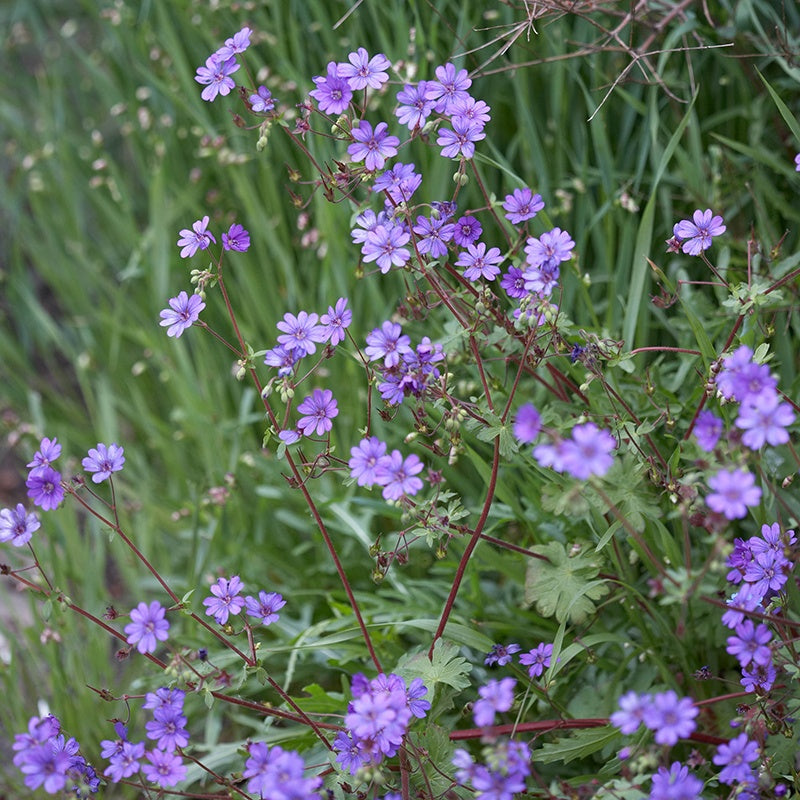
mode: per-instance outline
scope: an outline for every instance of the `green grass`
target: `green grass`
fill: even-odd
[[[247,583],[277,586],[297,603],[286,624],[321,637],[341,625],[344,603],[337,576],[320,554],[302,497],[285,489],[285,464],[259,450],[266,424],[255,392],[233,379],[229,353],[197,330],[175,342],[156,324],[168,298],[189,287],[189,269],[175,246],[179,230],[207,212],[217,231],[238,220],[254,234],[250,253],[229,262],[228,283],[245,338],[256,350],[273,346],[278,319],[301,308],[320,311],[347,294],[361,337],[389,315],[405,288],[397,274],[357,279],[357,254],[347,236],[354,207],[345,201],[330,205],[317,192],[306,208],[318,244],[304,248],[289,190],[308,198],[307,186],[289,182],[287,165],[313,177],[276,124],[263,153],[255,150],[256,133],[230,124],[234,98],[204,104],[192,76],[210,52],[246,22],[258,33],[252,64],[269,68],[269,88],[291,108],[311,86],[310,78],[360,45],[418,65],[418,79],[449,58],[473,71],[499,52],[498,34],[525,19],[519,8],[481,2],[365,1],[335,30],[351,3],[269,1],[244,7],[187,2],[119,4],[99,15],[93,2],[38,4],[19,1],[0,8],[0,22],[10,38],[1,55],[0,127],[5,133],[0,221],[0,364],[5,432],[3,466],[20,476],[41,435],[58,436],[73,472],[96,441],[124,443],[127,461],[118,495],[127,530],[180,594],[236,570]],[[712,300],[690,288],[681,292],[682,318],[655,308],[649,255],[671,280],[704,278],[698,265],[663,253],[674,223],[698,207],[718,210],[733,236],[744,239],[752,228],[764,248],[753,266],[764,273],[789,272],[800,229],[793,156],[800,148],[794,121],[800,113],[800,71],[787,50],[771,45],[774,30],[800,30],[794,4],[712,3],[715,29],[696,11],[656,40],[653,62],[674,97],[634,68],[600,104],[631,58],[609,47],[578,57],[567,57],[599,36],[591,20],[568,14],[541,21],[483,69],[472,88],[493,107],[490,133],[475,159],[490,192],[500,199],[516,185],[531,185],[547,201],[547,221],[573,232],[580,258],[565,273],[563,305],[574,320],[625,342],[625,349],[658,345],[718,350],[731,324]],[[0,738],[22,730],[39,700],[48,702],[89,752],[110,732],[96,726],[97,697],[83,685],[123,692],[139,665],[114,661],[114,645],[76,616],[32,602],[35,626],[8,623],[13,662],[0,670],[7,707],[0,723]],[[397,527],[395,513],[323,477],[313,487],[390,664],[416,637],[398,623],[398,602],[409,619],[435,620],[455,559],[437,562],[425,550],[376,592],[366,551],[376,532]],[[109,604],[124,612],[155,586],[122,547],[88,517],[63,510],[46,518],[39,541],[57,587],[100,616]],[[491,620],[481,632],[496,642],[515,634],[503,615],[519,604],[519,563],[482,545],[456,621]],[[341,457],[359,437],[367,386],[357,361],[337,357],[325,379],[341,402],[335,442]],[[526,545],[542,541],[537,526],[554,518],[522,499],[534,477],[508,470],[500,496],[505,505],[488,532],[498,536],[512,520]],[[771,318],[788,333],[776,340],[783,386],[796,384],[794,287],[788,286],[786,305]],[[411,157],[425,176],[425,198],[449,197],[454,166],[416,144]],[[486,448],[463,460],[453,482],[466,497],[479,497]],[[667,367],[655,356],[648,361],[678,404],[697,402],[678,391],[691,366]],[[303,651],[293,666],[297,686],[314,680],[327,651]],[[314,140],[309,149],[323,163],[343,155],[343,144]],[[538,638],[553,637],[556,625],[517,610]],[[207,491],[229,482],[232,494],[224,507],[209,502]],[[337,652],[339,664],[364,657],[356,638]],[[223,311],[210,302],[203,319],[227,332]],[[473,180],[462,195],[465,209],[483,204]],[[737,273],[747,274],[741,250],[722,252]],[[8,487],[3,506],[25,500],[22,483]],[[624,394],[636,381],[616,372],[610,382]],[[732,47],[680,52],[698,41]],[[492,372],[499,385],[507,379],[502,361]],[[44,615],[51,641],[38,644]],[[9,791],[19,791],[18,774],[7,774]],[[429,572],[437,589],[424,596]],[[608,523],[593,515],[600,535]],[[639,42],[645,30],[625,31]]]

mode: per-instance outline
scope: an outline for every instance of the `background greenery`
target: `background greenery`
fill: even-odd
[[[118,489],[128,532],[178,590],[201,589],[216,575],[238,572],[249,587],[280,591],[290,600],[275,658],[289,658],[294,684],[309,683],[334,654],[308,644],[349,625],[337,577],[319,549],[301,498],[287,490],[280,464],[260,448],[265,426],[254,391],[233,379],[230,358],[211,338],[195,334],[169,341],[156,321],[168,298],[190,284],[175,244],[179,230],[207,212],[218,231],[239,220],[254,236],[251,251],[230,264],[233,299],[246,339],[259,350],[274,345],[275,323],[287,311],[324,310],[340,295],[348,295],[361,337],[390,313],[403,291],[400,278],[357,280],[357,255],[348,238],[352,208],[311,197],[303,231],[288,190],[308,198],[307,187],[290,182],[287,166],[313,178],[278,129],[262,154],[255,151],[256,133],[232,125],[233,96],[206,105],[192,76],[208,55],[245,23],[257,31],[247,62],[263,67],[271,91],[291,108],[312,87],[311,78],[358,46],[384,53],[423,79],[450,57],[480,75],[472,89],[492,106],[492,120],[479,157],[498,196],[523,183],[544,195],[551,220],[573,233],[581,258],[564,283],[572,317],[636,348],[655,344],[696,347],[696,328],[652,305],[649,254],[671,278],[703,279],[699,265],[662,254],[674,222],[700,207],[722,213],[733,237],[753,235],[766,246],[751,265],[764,274],[790,270],[800,228],[793,158],[800,146],[762,81],[759,71],[795,116],[800,108],[800,14],[795,3],[729,2],[692,3],[666,23],[662,3],[611,42],[598,26],[613,28],[619,17],[589,8],[527,20],[534,3],[364,0],[335,28],[351,2],[44,2],[8,1],[0,5],[0,121],[4,190],[0,195],[0,408],[3,414],[2,505],[24,501],[23,469],[42,435],[59,437],[74,472],[82,455],[98,441],[123,443],[127,461]],[[6,660],[0,671],[5,707],[0,722],[3,747],[44,701],[91,755],[111,730],[97,724],[98,697],[83,685],[131,691],[132,665],[114,661],[114,645],[78,617],[3,593]],[[429,626],[447,590],[456,553],[438,563],[424,550],[376,591],[367,549],[377,532],[397,526],[387,507],[324,478],[314,487],[388,664],[414,640],[397,622],[402,617]],[[140,569],[93,521],[66,508],[46,517],[36,544],[58,587],[98,614],[111,603],[123,612],[156,589]],[[465,615],[455,620],[480,631],[461,642],[477,663],[487,642],[509,638],[552,639],[556,625],[520,608],[524,569],[517,559],[482,547],[477,568],[464,588]],[[363,422],[363,376],[356,362],[338,358],[327,381],[341,404],[334,443],[346,454]],[[790,287],[776,342],[785,387],[796,377],[794,289]],[[728,328],[710,291],[684,293],[711,341]],[[420,166],[429,197],[449,195],[453,168],[432,150]],[[481,470],[466,463],[455,480],[465,497],[481,498]],[[545,541],[559,527],[537,528],[538,517],[515,533],[524,546]],[[351,653],[338,641],[335,670],[362,663],[363,653],[353,633]],[[718,263],[745,270],[743,251],[723,249]],[[488,532],[505,528],[515,512],[501,502]],[[630,52],[650,38],[648,61],[659,77]],[[211,490],[224,485],[231,491],[225,505],[214,504]],[[210,303],[203,318],[224,327],[223,314]],[[330,160],[336,149],[311,141],[315,156]],[[19,775],[0,776],[13,792]]]

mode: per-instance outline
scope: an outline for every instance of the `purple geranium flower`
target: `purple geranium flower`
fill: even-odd
[[[723,234],[726,229],[721,216],[716,215],[709,209],[702,211],[698,209],[694,212],[692,220],[682,220],[673,226],[673,234],[682,242],[681,246],[684,253],[695,256],[711,246],[713,237]]]
[[[451,114],[452,107],[455,101],[460,99],[465,100],[470,96],[466,90],[470,87],[472,82],[465,69],[458,70],[449,62],[436,68],[435,73],[437,80],[427,82],[426,89],[426,99],[436,102],[434,108],[438,113]]]
[[[753,781],[755,776],[749,764],[758,758],[760,749],[757,742],[749,740],[747,733],[742,733],[730,741],[719,746],[712,760],[714,764],[725,767],[720,771],[719,779],[722,784],[732,785],[738,783],[747,783]]]
[[[260,85],[255,94],[251,94],[248,99],[251,106],[252,111],[256,113],[266,113],[273,110],[275,103],[270,91],[265,85]]]
[[[436,144],[442,147],[441,156],[445,158],[453,158],[459,156],[469,160],[474,156],[475,142],[486,138],[481,126],[464,117],[455,117],[451,120],[452,128],[440,128]]]
[[[525,404],[518,409],[513,425],[513,432],[515,437],[523,444],[530,444],[536,439],[541,429],[541,417],[537,409],[531,404]]]
[[[41,524],[35,512],[28,513],[22,504],[18,504],[14,510],[8,508],[0,510],[0,542],[9,542],[14,546],[22,546],[31,539],[33,533],[40,528]]]
[[[232,250],[240,252],[245,252],[249,249],[250,243],[250,234],[241,224],[233,223],[227,233],[222,233],[222,245],[225,250]]]
[[[420,81],[416,86],[407,84],[397,95],[398,107],[395,112],[400,123],[407,126],[412,131],[423,127],[427,118],[433,110],[434,102],[426,97],[428,84],[424,81]]]
[[[484,659],[484,664],[488,666],[503,666],[511,662],[513,655],[521,650],[520,645],[515,643],[511,643],[506,645],[497,644],[493,645],[490,651]]]
[[[772,652],[769,644],[772,639],[772,633],[766,625],[760,623],[756,626],[751,620],[745,620],[735,628],[735,636],[728,637],[726,651],[737,657],[741,667],[747,667],[752,661],[756,664],[766,665],[770,663],[772,658]]]
[[[373,436],[361,440],[358,445],[351,448],[351,457],[348,463],[352,478],[356,478],[358,485],[370,487],[378,481],[378,470],[386,453],[387,444]]]
[[[348,300],[345,298],[339,298],[334,307],[329,307],[327,314],[322,315],[320,321],[321,325],[324,326],[328,341],[334,346],[345,339],[345,329],[350,326],[352,319],[352,312],[346,307]]]
[[[461,252],[454,265],[464,267],[464,277],[473,281],[482,277],[488,280],[494,280],[500,273],[499,264],[504,260],[499,248],[493,247],[487,251],[486,244],[481,242],[475,245],[468,245],[466,251]]]
[[[383,168],[386,158],[396,155],[399,142],[398,137],[388,134],[388,125],[384,122],[378,123],[374,130],[369,122],[362,119],[357,126],[352,127],[351,133],[356,142],[348,146],[348,152],[353,162],[364,161],[366,169],[371,172]]]
[[[249,756],[245,763],[243,778],[247,780],[247,791],[265,798],[272,797],[287,800],[319,800],[319,794],[313,791],[322,784],[321,777],[304,778],[305,764],[301,756],[292,751],[284,751],[278,744],[270,748],[263,742],[254,742],[247,747]]]
[[[287,604],[280,593],[261,591],[259,591],[258,597],[248,596],[245,599],[246,609],[248,615],[258,619],[264,625],[269,625],[279,619],[279,614],[276,612]]]
[[[645,714],[651,702],[650,695],[641,695],[634,691],[630,691],[620,697],[618,702],[619,710],[611,714],[610,722],[624,734],[634,733],[640,726],[644,719]]]
[[[514,703],[514,689],[516,685],[516,679],[509,677],[489,681],[485,686],[479,687],[478,692],[481,698],[473,704],[473,716],[475,725],[479,727],[487,727],[493,725],[496,713],[508,711]]]
[[[377,469],[378,483],[383,486],[382,495],[386,500],[398,500],[404,496],[414,496],[423,486],[423,481],[417,475],[425,467],[418,457],[413,453],[404,459],[399,450],[393,450],[390,455],[385,456]]]
[[[342,114],[348,106],[352,97],[352,91],[346,78],[339,75],[339,66],[334,62],[328,62],[326,76],[318,76],[313,78],[316,88],[308,94],[318,101],[319,109],[325,113],[336,115]]]
[[[197,69],[195,79],[198,83],[205,86],[201,94],[202,99],[211,102],[219,95],[226,96],[236,85],[233,79],[228,76],[240,69],[235,57],[221,58],[216,52],[206,60],[205,65]]]
[[[303,355],[313,354],[316,350],[316,343],[325,342],[327,337],[325,328],[317,324],[319,315],[301,310],[297,316],[287,312],[284,316],[283,320],[277,323],[278,329],[285,332],[277,337],[278,341],[287,350],[297,350]]]
[[[26,483],[28,490],[27,495],[33,500],[34,504],[45,510],[53,510],[59,506],[64,497],[64,490],[61,484],[61,473],[48,466],[34,468],[29,474]]]
[[[203,600],[203,604],[206,608],[206,615],[213,616],[218,625],[225,625],[230,615],[238,615],[245,606],[245,601],[239,594],[245,586],[238,576],[234,575],[230,579],[220,578],[210,587],[211,595]]]
[[[571,259],[573,255],[572,251],[575,245],[569,233],[557,227],[542,234],[538,239],[533,237],[528,238],[525,250],[528,266],[535,268],[550,268],[557,267],[560,263]]]
[[[572,439],[565,443],[565,448],[562,454],[563,462],[563,469],[574,477],[585,481],[592,475],[602,476],[606,473],[613,463],[611,452],[616,446],[616,439],[607,431],[599,428],[592,422],[578,425],[573,428],[571,434]]]
[[[328,432],[332,429],[332,419],[338,415],[338,404],[334,398],[331,390],[314,389],[312,395],[305,398],[297,407],[297,412],[304,415],[298,420],[298,427],[305,436],[310,436],[314,433],[321,435]]]
[[[686,738],[696,729],[695,719],[700,711],[688,697],[681,698],[672,690],[652,696],[651,700],[644,712],[643,719],[646,726],[655,732],[654,740],[659,744],[674,745],[679,739]]]
[[[156,741],[157,748],[161,750],[173,751],[179,747],[185,747],[189,744],[190,734],[186,728],[187,718],[182,714],[170,709],[159,709],[154,712],[154,719],[145,724],[147,738]]]
[[[61,445],[57,443],[57,438],[50,439],[46,437],[41,440],[39,449],[34,455],[33,459],[26,466],[32,469],[48,466],[61,455]]]
[[[206,214],[203,218],[194,222],[191,229],[183,229],[179,232],[181,237],[176,244],[182,248],[180,254],[180,258],[186,258],[194,256],[198,249],[203,250],[207,249],[211,242],[216,243],[215,236],[206,230],[209,222],[209,216]]]
[[[139,652],[144,654],[156,651],[158,641],[165,641],[168,637],[169,622],[165,619],[166,609],[159,604],[156,600],[148,604],[141,602],[130,613],[131,623],[125,626],[124,631],[127,636],[127,644],[136,645]]]
[[[141,761],[145,753],[145,742],[131,743],[127,741],[121,741],[117,751],[105,756],[109,761],[109,765],[102,774],[110,778],[112,782],[117,783],[138,773],[141,767]]]
[[[404,247],[410,240],[410,234],[401,224],[384,225],[379,223],[374,230],[368,232],[362,248],[362,254],[365,262],[375,261],[384,275],[394,266],[403,266],[411,257],[410,251]]]
[[[737,469],[733,470],[721,470],[709,479],[709,485],[713,492],[706,497],[706,503],[712,511],[722,514],[729,520],[742,518],[746,516],[747,508],[755,506],[760,502],[762,491],[760,487],[756,486],[754,476],[746,470]]]
[[[88,451],[88,456],[82,460],[82,466],[87,472],[94,473],[91,480],[95,483],[99,483],[111,477],[113,473],[121,470],[125,461],[123,448],[114,443],[108,446],[98,442],[97,449],[93,448]]]
[[[413,352],[410,346],[410,337],[402,333],[400,324],[389,321],[385,321],[378,330],[377,328],[367,335],[365,353],[370,360],[384,359],[384,366],[391,368],[399,364],[402,356]]]
[[[418,216],[413,227],[414,233],[418,236],[417,249],[421,254],[428,254],[435,259],[445,255],[448,249],[447,242],[453,238],[454,225],[442,217],[432,217]]]
[[[704,410],[698,416],[693,433],[701,449],[707,452],[711,452],[716,445],[723,431],[723,423],[721,419],[708,410]]]
[[[757,450],[767,444],[775,446],[788,442],[789,436],[786,428],[794,422],[795,416],[789,403],[780,401],[780,397],[775,391],[767,391],[751,397],[741,406],[739,415],[735,421],[735,425],[746,432],[742,435],[742,443],[750,449]]]
[[[651,793],[648,800],[697,800],[703,788],[703,782],[689,773],[688,768],[679,762],[674,762],[668,771],[665,767],[659,767],[658,772],[653,776]]]
[[[391,169],[385,171],[376,177],[372,187],[374,192],[385,191],[395,203],[408,202],[421,183],[422,176],[415,172],[415,164],[395,163]]]
[[[523,222],[536,216],[537,213],[544,208],[544,203],[540,194],[535,194],[527,187],[514,189],[512,194],[506,195],[503,205],[506,218],[515,225]]]
[[[169,326],[166,334],[170,337],[179,338],[185,330],[191,327],[193,323],[199,319],[200,312],[205,308],[205,304],[200,296],[196,294],[189,296],[185,291],[181,291],[178,296],[169,299],[169,308],[160,311],[160,326]]]
[[[511,266],[501,280],[500,285],[512,299],[521,299],[525,297],[529,294],[525,287],[526,280],[523,271],[517,267]]]
[[[357,51],[349,54],[348,59],[349,63],[340,63],[338,67],[338,74],[347,80],[351,89],[356,90],[364,89],[368,86],[374,89],[380,89],[382,85],[388,81],[389,77],[385,71],[391,67],[391,62],[382,52],[370,58],[366,48],[359,47]]]
[[[253,31],[248,27],[244,27],[233,36],[225,40],[225,44],[216,51],[215,55],[221,58],[227,59],[238,54],[245,52],[250,47],[250,37]]]
[[[545,669],[550,668],[553,649],[553,644],[540,643],[536,648],[520,656],[520,664],[529,667],[528,672],[530,679],[541,677]]]
[[[478,240],[482,232],[482,224],[473,216],[470,215],[459,218],[453,225],[453,239],[458,246],[463,247],[473,244]]]
[[[265,352],[264,364],[271,366],[277,367],[279,377],[285,377],[291,374],[295,365],[303,358],[305,352],[298,348],[288,349],[281,345],[277,346]]]
[[[163,788],[175,785],[186,777],[187,769],[178,753],[155,749],[145,753],[150,764],[143,764],[142,769],[145,779]]]

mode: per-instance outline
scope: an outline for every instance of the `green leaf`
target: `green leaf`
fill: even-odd
[[[472,669],[472,665],[464,658],[459,655],[459,646],[452,642],[438,639],[434,647],[432,660],[428,658],[427,651],[423,651],[407,655],[400,659],[395,671],[407,680],[420,677],[431,692],[438,683],[445,683],[458,691],[471,685],[468,676]]]
[[[599,571],[599,564],[589,555],[579,553],[570,557],[563,544],[552,542],[545,545],[533,547],[533,551],[545,556],[547,560],[531,559],[527,568],[525,584],[525,604],[534,604],[538,612],[545,617],[555,616],[560,623],[567,619],[576,624],[582,624],[595,610],[594,602],[607,594],[608,589],[602,581],[593,581]]]
[[[547,743],[535,753],[536,761],[542,763],[550,763],[562,760],[565,764],[578,758],[582,758],[592,754],[602,749],[620,736],[620,732],[611,726],[605,726],[600,728],[594,728],[578,731],[566,737],[561,738],[551,743]]]

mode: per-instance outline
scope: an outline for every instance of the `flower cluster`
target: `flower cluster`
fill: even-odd
[[[652,695],[641,694],[631,691],[622,696],[619,701],[619,710],[611,714],[611,723],[624,734],[636,733],[642,723],[649,729],[655,732],[654,738],[657,744],[674,745],[680,739],[688,738],[696,728],[695,720],[699,711],[690,698],[681,698],[672,690]]]
[[[29,719],[27,734],[16,734],[13,745],[13,763],[24,775],[24,784],[33,791],[41,786],[45,792],[52,795],[66,791],[78,797],[84,797],[88,793],[97,793],[101,781],[95,771],[79,752],[80,746],[73,737],[66,738],[61,732],[61,723],[54,715]]]
[[[531,754],[527,743],[510,740],[499,740],[486,746],[483,751],[484,763],[476,763],[468,751],[458,748],[454,753],[452,762],[456,769],[455,777],[459,785],[466,787],[470,785],[478,795],[499,800],[510,800],[513,796],[525,791],[525,780],[530,774]]]
[[[382,496],[388,500],[399,500],[404,497],[413,496],[423,488],[423,480],[417,476],[425,466],[414,453],[404,457],[398,449],[387,454],[387,444],[374,436],[360,440],[358,445],[351,448],[351,457],[348,463],[351,477],[356,479],[359,486],[370,488],[376,484],[382,487]]]
[[[186,777],[187,769],[178,749],[188,746],[190,736],[186,727],[187,719],[183,712],[185,693],[179,689],[163,687],[153,692],[146,693],[143,709],[152,710],[153,720],[146,722],[146,736],[155,742],[155,747],[147,751],[145,741],[133,743],[129,741],[127,729],[120,721],[115,724],[117,739],[101,741],[101,756],[110,762],[104,773],[114,784],[141,773],[146,780],[162,788],[174,786]]]
[[[431,705],[424,697],[428,691],[421,678],[416,678],[407,687],[404,680],[396,674],[381,674],[371,680],[359,673],[354,676],[351,685],[353,699],[349,704],[345,722],[346,730],[338,733],[333,742],[333,748],[338,753],[337,760],[342,768],[355,774],[362,766],[379,763],[386,757],[392,757],[398,752],[412,718],[424,718]]]
[[[761,536],[754,536],[745,541],[739,538],[735,540],[734,549],[726,562],[730,569],[727,575],[728,581],[739,587],[728,601],[729,608],[722,617],[723,623],[735,633],[727,639],[727,651],[736,657],[742,670],[741,682],[747,691],[770,692],[777,674],[771,647],[772,634],[767,625],[744,618],[746,614],[752,612],[764,613],[765,609],[782,591],[795,564],[790,555],[797,539],[793,530],[782,532],[778,523],[762,526]]]
[[[235,82],[230,76],[240,68],[235,55],[245,52],[250,44],[251,28],[245,27],[226,40],[225,44],[214,53],[208,57],[204,66],[199,67],[196,72],[195,81],[205,87],[201,94],[202,99],[211,102],[219,95],[226,96],[235,88]]]
[[[61,474],[50,465],[61,455],[61,446],[56,439],[42,438],[39,449],[35,454],[32,461],[27,464],[30,469],[26,482],[28,493],[34,504],[45,510],[53,510],[59,506],[64,497],[64,490],[61,484]]]
[[[210,587],[211,595],[203,600],[203,604],[206,608],[206,614],[213,617],[216,622],[221,625],[227,625],[230,616],[237,616],[245,609],[249,617],[254,617],[264,625],[270,625],[279,619],[278,611],[285,606],[286,602],[280,594],[273,592],[260,591],[257,597],[248,595],[244,597],[240,596],[240,592],[244,589],[244,585],[239,576],[235,575],[230,578],[220,578]]]

